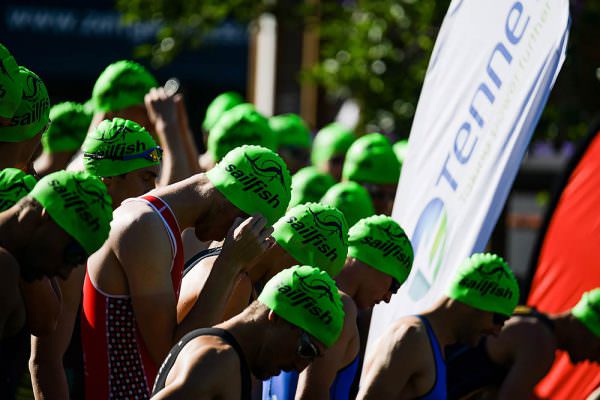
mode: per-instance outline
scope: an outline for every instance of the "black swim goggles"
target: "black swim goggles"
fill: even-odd
[[[303,359],[312,360],[320,356],[320,352],[318,348],[311,340],[308,334],[304,331],[302,331],[299,340],[297,350],[297,355]]]

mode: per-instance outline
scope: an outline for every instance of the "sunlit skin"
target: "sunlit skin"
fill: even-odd
[[[436,371],[432,348],[426,329],[421,320],[414,316],[408,316],[400,319],[392,324],[388,330],[379,337],[374,348],[365,361],[364,374],[360,390],[356,399],[409,398],[414,398],[425,395],[436,383]],[[451,344],[461,343],[471,346],[475,346],[484,335],[497,335],[503,327],[493,323],[493,313],[479,310],[444,296],[433,308],[421,315],[429,321],[441,349]],[[405,362],[410,359],[410,363]]]
[[[338,341],[330,348],[325,356],[315,361],[300,375],[296,392],[296,399],[326,398],[329,394],[329,389],[334,382],[339,371],[352,363],[358,355],[360,348],[360,336],[357,323],[358,311],[370,311],[372,307],[380,302],[389,302],[392,295],[391,290],[392,277],[371,267],[357,259],[348,257],[341,271],[334,279],[341,295],[345,314],[343,331]]]
[[[242,388],[241,383],[239,355],[223,339],[213,336],[199,336],[188,343],[179,354],[167,376],[165,388],[155,395],[153,399],[206,398],[239,399]],[[301,329],[285,321],[261,303],[255,302],[235,317],[215,326],[228,331],[240,345],[244,357],[253,376],[261,380],[266,379],[283,371],[301,371],[314,360],[300,357],[298,351]],[[327,351],[321,342],[309,335],[309,339],[322,355]]]
[[[57,323],[58,328],[46,335],[32,338],[32,347],[30,365],[33,387],[37,394],[42,392],[51,398],[65,398],[67,391],[67,381],[62,364],[62,358],[69,345],[81,299],[81,291],[85,274],[77,271],[66,278],[57,280],[63,299],[61,310]],[[156,179],[160,168],[159,165],[146,167],[124,174],[106,178],[101,178],[105,184],[112,201],[113,209],[117,208],[125,199],[140,196],[156,187]]]
[[[283,270],[299,263],[271,238],[268,249],[255,259],[246,264],[244,273],[238,276],[234,288],[229,297],[223,313],[214,323],[220,322],[230,318],[243,311],[256,295],[254,287],[262,287],[271,277]],[[202,260],[187,273],[183,280],[178,303],[178,320],[184,319],[200,294],[217,260],[217,257],[209,257]]]
[[[159,165],[146,167],[123,174],[111,177],[105,177],[101,178],[107,187],[109,195],[111,196],[113,209],[117,208],[125,199],[140,196],[148,192],[156,187],[156,182],[159,171]]]

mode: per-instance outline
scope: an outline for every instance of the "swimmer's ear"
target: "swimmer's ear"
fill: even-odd
[[[272,311],[274,310],[270,310],[268,314],[268,320],[271,321],[275,322],[280,318]]]

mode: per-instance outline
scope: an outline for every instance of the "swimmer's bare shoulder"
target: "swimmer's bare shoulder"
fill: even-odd
[[[535,386],[550,370],[554,362],[555,351],[557,347],[556,338],[551,330],[539,319],[527,316],[512,317],[506,324],[498,337],[488,337],[486,341],[486,349],[491,360],[496,363],[507,367],[508,372],[498,391],[498,398],[529,398]]]
[[[144,264],[149,263],[161,266],[170,265],[172,251],[168,233],[161,217],[146,204],[140,201],[131,201],[124,204],[113,213],[113,220],[109,237],[110,247],[126,271],[129,266],[139,264],[138,260],[145,260]]]
[[[167,377],[165,388],[158,393],[153,399],[216,399],[239,399],[241,390],[240,362],[239,357],[235,350],[221,338],[214,336],[200,336],[190,341],[182,350]]]
[[[383,334],[376,344],[366,362],[364,382],[361,386],[357,399],[405,398],[418,397],[420,390],[419,385],[415,381],[420,378],[430,365],[430,360],[426,357],[431,357],[432,353],[426,328],[418,318],[413,316],[400,319],[392,324],[388,330]]]

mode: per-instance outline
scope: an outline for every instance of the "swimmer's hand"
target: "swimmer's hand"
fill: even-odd
[[[145,104],[150,121],[155,127],[158,134],[162,125],[178,127],[179,110],[174,96],[169,96],[163,87],[153,88],[149,92],[145,97]]]
[[[274,243],[268,239],[273,232],[273,228],[267,224],[267,219],[258,213],[246,219],[237,218],[229,230],[223,244],[222,250],[220,256],[224,265],[234,269],[237,273],[245,271],[254,264],[256,258],[266,251]]]

